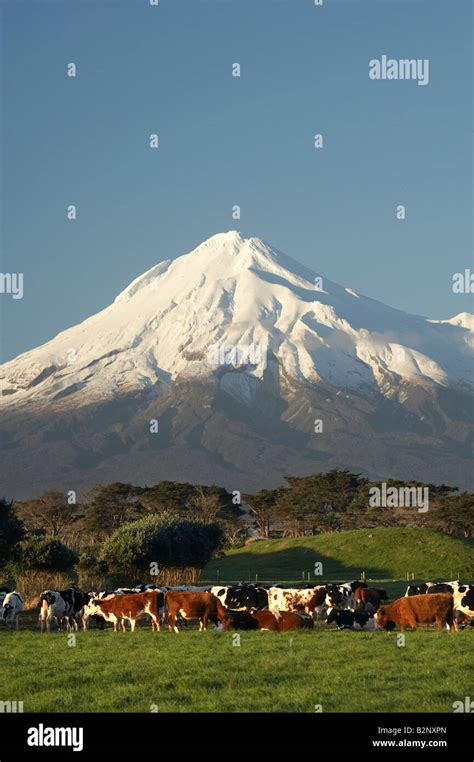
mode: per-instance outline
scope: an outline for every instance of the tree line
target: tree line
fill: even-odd
[[[278,532],[284,536],[299,537],[306,535],[362,528],[373,528],[381,526],[400,527],[429,527],[447,534],[468,538],[472,536],[474,520],[474,495],[466,492],[460,493],[456,487],[390,479],[386,479],[387,492],[392,488],[399,490],[428,489],[429,507],[426,512],[418,512],[416,507],[371,506],[371,495],[374,488],[380,488],[381,481],[371,481],[348,470],[334,469],[328,472],[302,477],[285,477],[288,486],[270,490],[262,490],[252,495],[243,495],[260,536],[267,538]]]
[[[243,531],[237,520],[243,511],[229,492],[217,486],[182,484],[165,481],[153,487],[138,487],[129,484],[115,483],[94,488],[78,503],[71,494],[50,490],[31,500],[14,502],[0,499],[0,577],[4,580],[21,579],[22,589],[33,595],[53,579],[75,581],[83,588],[96,589],[146,580],[162,584],[177,584],[182,581],[193,583],[199,578],[200,571],[218,551],[236,541],[236,536]]]

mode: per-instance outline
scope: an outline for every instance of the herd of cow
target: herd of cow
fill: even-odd
[[[336,623],[339,630],[391,630],[398,625],[403,632],[408,626],[415,630],[418,625],[434,623],[440,628],[455,630],[474,623],[474,585],[466,585],[459,582],[439,583],[428,582],[418,586],[408,586],[404,597],[388,604],[386,590],[369,587],[365,582],[355,581],[350,583],[321,585],[297,589],[286,589],[279,586],[264,587],[251,585],[200,587],[192,586],[172,587],[158,587],[154,585],[139,585],[133,588],[121,588],[112,592],[84,593],[74,588],[63,590],[46,590],[40,595],[40,630],[50,632],[53,622],[59,630],[65,628],[69,632],[78,629],[78,621],[86,631],[92,622],[102,630],[107,622],[112,623],[116,632],[121,628],[125,632],[127,620],[133,632],[139,618],[149,616],[153,629],[159,631],[164,621],[173,632],[179,632],[178,626],[190,620],[199,620],[199,630],[206,629],[210,621],[219,629],[284,631],[302,628],[313,628],[315,619]],[[18,591],[0,591],[0,621],[18,629],[20,613],[23,609],[23,598]]]

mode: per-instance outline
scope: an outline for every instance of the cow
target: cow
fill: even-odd
[[[79,613],[81,617],[82,621],[83,630],[86,631],[89,629],[89,624],[91,620],[94,621],[98,629],[104,630],[105,626],[105,621],[102,615],[95,613],[97,611],[96,606],[93,602],[95,599],[106,600],[114,597],[115,593],[108,593],[105,591],[100,592],[88,592],[89,600],[83,607]]]
[[[40,614],[39,618],[42,633],[46,629],[47,633],[51,631],[51,622],[55,620],[59,629],[62,629],[62,625],[65,621],[67,631],[77,630],[78,628],[76,617],[89,599],[88,595],[73,588],[60,591],[47,590],[42,593],[40,597]]]
[[[384,588],[377,589],[368,587],[364,588],[360,587],[355,590],[354,596],[356,608],[363,611],[369,611],[373,613],[378,610],[382,600],[389,600],[386,592]]]
[[[3,608],[3,620],[6,624],[11,626],[15,625],[17,630],[19,629],[19,615],[23,608],[23,601],[22,597],[18,591],[12,591],[14,592],[7,593],[3,600],[2,606]]]
[[[449,593],[454,594],[458,589],[461,583],[457,580],[446,583],[440,583],[428,582],[417,585],[409,585],[404,596],[408,597],[413,595],[426,594]]]
[[[328,614],[334,608],[347,609],[354,610],[356,604],[355,599],[355,595],[356,591],[362,588],[367,588],[366,582],[354,581],[350,583],[334,584],[330,583],[326,585],[326,591],[327,591],[325,604]]]
[[[405,593],[405,597],[408,597],[416,595],[426,594],[429,588],[433,583],[424,583],[419,585],[409,585]]]
[[[457,629],[463,629],[468,626],[470,627],[474,627],[474,620],[468,615],[460,611],[455,609],[454,612],[454,616]]]
[[[194,619],[199,619],[199,630],[206,630],[209,621],[214,623],[218,628],[220,622],[224,629],[230,629],[231,625],[231,620],[228,609],[223,605],[218,597],[209,592],[176,591],[172,590],[166,593],[165,598],[165,607],[167,615],[169,629],[177,633],[179,632],[177,625],[178,616],[185,620]]]
[[[268,591],[268,609],[278,617],[282,611],[297,612],[304,611],[305,613],[314,615],[315,611],[319,612],[325,604],[327,593],[326,586],[319,586],[309,589],[283,589],[275,587],[271,587]]]
[[[257,610],[250,612],[247,611],[229,610],[230,622],[231,620],[230,628],[238,630],[256,630],[261,629],[278,631],[277,619],[274,614],[267,610]]]
[[[292,612],[279,612],[279,617],[273,612],[268,610],[240,611],[229,610],[232,629],[253,630],[266,630],[283,632],[296,629],[305,628],[312,628],[314,623],[311,617]]]
[[[451,631],[456,630],[453,614],[453,595],[448,593],[438,593],[436,594],[425,594],[413,596],[406,596],[386,605],[381,606],[375,616],[378,625],[383,629],[390,622],[400,626],[403,633],[409,626],[416,631],[418,624],[435,623],[439,629],[448,626]]]
[[[373,612],[367,611],[352,611],[345,609],[341,609],[333,608],[326,619],[327,624],[335,622],[339,630],[348,630],[371,631],[378,629],[378,625]]]
[[[102,616],[106,621],[114,623],[114,632],[118,632],[120,625],[125,633],[125,621],[129,620],[132,633],[134,632],[137,619],[145,614],[150,616],[152,623],[152,630],[160,631],[160,623],[159,610],[163,604],[163,593],[156,591],[148,591],[144,593],[122,594],[104,598],[94,598],[88,605],[88,612],[89,616],[96,614]]]
[[[261,587],[256,587],[252,585],[244,585],[240,586],[233,586],[223,587],[215,586],[211,588],[210,592],[217,597],[226,608],[237,610],[245,610],[249,611],[256,610],[261,610],[268,607],[268,591]]]
[[[249,615],[254,622],[256,622],[256,629],[268,631],[279,631],[278,617],[272,612],[267,610],[257,610],[250,613]]]
[[[469,617],[474,617],[474,585],[469,585],[459,584],[458,588],[453,595],[454,605],[455,612],[459,612]]]
[[[0,621],[3,621],[4,608],[3,607],[3,602],[8,592],[7,590],[0,590]]]
[[[278,628],[280,632],[303,628],[314,629],[314,622],[313,618],[299,613],[289,612],[279,612],[279,616],[277,620],[278,624]]]

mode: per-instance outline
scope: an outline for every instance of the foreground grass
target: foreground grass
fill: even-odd
[[[354,530],[300,538],[290,538],[254,541],[243,547],[229,551],[225,556],[214,560],[203,569],[202,579],[216,582],[218,574],[220,581],[254,581],[257,574],[259,581],[301,581],[310,573],[310,579],[314,580],[314,563],[323,562],[323,580],[347,580],[358,578],[361,571],[365,571],[368,580],[406,579],[406,572],[414,573],[416,579],[441,579],[472,578],[474,574],[474,539],[459,539],[425,528],[386,528]]]
[[[472,650],[474,643],[472,628],[456,634],[426,630],[407,633],[405,647],[397,647],[397,633],[371,633],[337,632],[320,623],[315,631],[291,633],[240,632],[240,646],[233,646],[234,633],[199,632],[190,629],[177,635],[163,631],[154,635],[145,625],[134,633],[114,634],[112,630],[78,632],[75,647],[69,647],[66,633],[41,634],[34,631],[0,632],[0,700],[24,701],[24,712],[149,712],[154,703],[160,712],[313,712],[320,703],[324,712],[414,712],[452,712],[452,703],[472,693]]]

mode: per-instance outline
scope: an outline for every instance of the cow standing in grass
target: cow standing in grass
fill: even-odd
[[[3,621],[4,612],[3,603],[4,600],[9,591],[5,590],[0,590],[0,620]]]
[[[165,608],[168,620],[169,629],[178,633],[177,621],[180,616],[183,620],[195,619],[199,619],[199,630],[206,630],[209,621],[213,622],[218,627],[220,622],[225,629],[229,629],[231,625],[231,621],[229,613],[227,609],[216,596],[209,592],[183,592],[173,590],[166,592],[165,599]]]
[[[23,608],[23,601],[22,597],[18,591],[12,591],[14,592],[7,593],[2,603],[3,609],[3,620],[7,626],[13,627],[15,624],[17,631],[19,628],[19,616]]]
[[[251,585],[240,585],[238,586],[216,586],[212,587],[210,592],[217,597],[226,608],[237,610],[245,610],[249,611],[256,610],[261,610],[268,607],[268,591],[263,587]]]
[[[152,624],[152,630],[160,631],[160,609],[163,604],[163,593],[151,590],[144,593],[124,594],[108,596],[104,598],[96,598],[88,603],[87,612],[88,617],[95,615],[100,615],[108,622],[112,622],[116,633],[121,625],[123,633],[125,631],[125,621],[129,620],[132,633],[135,629],[137,619],[145,615],[151,616]]]
[[[61,591],[49,590],[44,591],[40,597],[40,613],[39,618],[40,622],[41,632],[45,630],[49,633],[51,630],[51,622],[55,621],[59,630],[65,624],[68,631],[78,630],[76,618],[83,607],[89,601],[89,597],[86,593],[70,588]]]
[[[313,615],[315,611],[318,612],[324,607],[327,595],[327,586],[317,586],[317,587],[306,589],[283,589],[275,587],[268,588],[268,609],[278,617],[281,612],[302,612]]]

